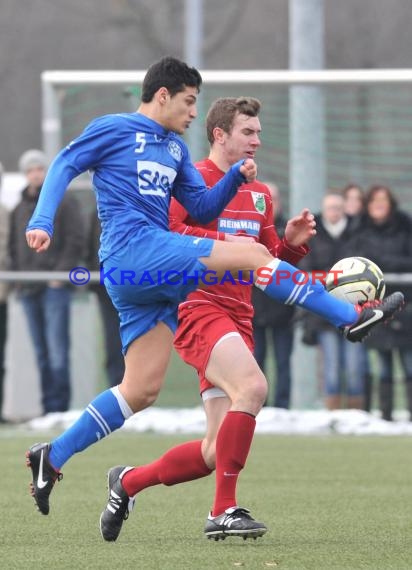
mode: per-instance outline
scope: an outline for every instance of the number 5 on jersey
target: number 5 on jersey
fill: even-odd
[[[146,143],[145,133],[141,132],[137,132],[136,135],[136,142],[137,146],[135,149],[135,153],[142,153],[144,150]]]

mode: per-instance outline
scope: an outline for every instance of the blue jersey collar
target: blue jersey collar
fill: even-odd
[[[134,113],[138,118],[142,122],[147,124],[147,126],[154,130],[157,134],[164,136],[168,136],[171,132],[163,127],[160,123],[157,122],[143,114],[138,112]]]

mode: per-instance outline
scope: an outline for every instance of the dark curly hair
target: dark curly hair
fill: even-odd
[[[168,56],[153,64],[148,69],[143,82],[142,89],[141,99],[143,103],[147,103],[153,100],[154,95],[161,87],[165,87],[169,92],[172,97],[180,92],[184,91],[185,87],[195,87],[199,93],[202,82],[202,78],[198,70],[193,67],[189,67],[186,63],[176,58]]]

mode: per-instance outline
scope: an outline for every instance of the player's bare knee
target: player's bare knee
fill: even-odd
[[[210,439],[206,437],[202,443],[202,455],[205,462],[208,468],[215,471],[216,465],[216,438]]]
[[[268,388],[266,380],[263,374],[259,373],[253,373],[248,377],[247,381],[241,384],[241,388],[232,400],[232,403],[235,409],[240,409],[255,415],[259,412],[267,398]]]
[[[269,251],[266,246],[260,243],[254,243],[249,245],[252,249],[253,258],[257,267],[261,267],[268,263],[273,259],[273,255]]]
[[[252,383],[251,390],[251,398],[258,406],[262,407],[267,398],[268,392],[268,387],[266,379],[262,375],[255,378],[254,382]]]
[[[142,393],[141,401],[142,399],[146,407],[148,407],[155,403],[159,394],[160,389],[149,389]]]
[[[149,379],[147,382],[135,381],[129,377],[125,376],[122,383],[122,392],[128,404],[134,413],[135,413],[151,406],[156,400],[159,394],[162,383],[157,381],[150,382]]]
[[[264,266],[272,260],[273,258],[266,246],[260,243],[253,242],[253,243],[242,244],[242,257],[244,262],[251,267],[256,269]]]

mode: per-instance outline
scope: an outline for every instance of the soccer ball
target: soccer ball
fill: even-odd
[[[361,303],[368,301],[379,300],[383,298],[385,292],[385,288],[384,276],[380,268],[372,261],[366,258],[354,256],[342,259],[333,265],[328,274],[326,281],[326,289],[334,296],[339,299],[348,301],[354,304]]]

